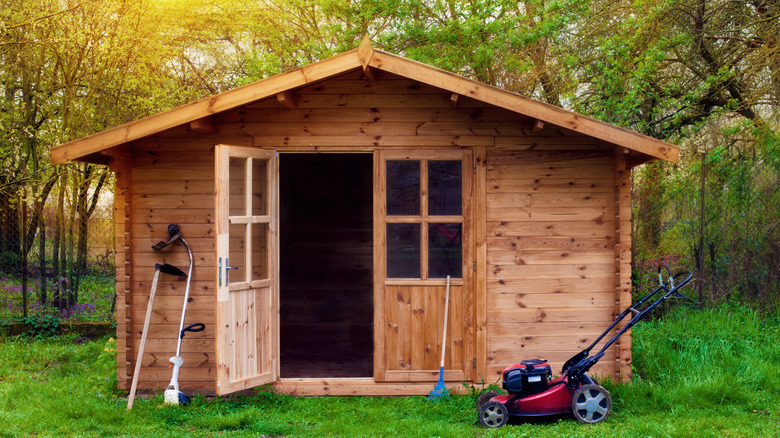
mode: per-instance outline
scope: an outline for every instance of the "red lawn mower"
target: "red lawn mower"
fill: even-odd
[[[588,347],[570,358],[563,366],[560,378],[553,379],[550,366],[545,359],[536,359],[524,360],[508,367],[502,372],[503,388],[508,393],[499,395],[495,390],[481,394],[477,401],[479,423],[484,426],[495,428],[500,427],[507,423],[510,416],[541,416],[572,413],[579,422],[589,424],[597,423],[604,420],[611,412],[612,404],[609,392],[586,373],[604,356],[606,351],[618,338],[632,327],[649,312],[671,296],[694,302],[678,291],[693,278],[693,272],[681,272],[673,276],[666,267],[667,278],[664,282],[662,267],[658,272],[660,286],[635,304],[624,310],[612,324]],[[591,356],[590,351],[621,321],[629,314],[634,315],[597,353]],[[660,298],[643,308],[639,308],[659,293]],[[675,285],[679,278],[683,280]]]

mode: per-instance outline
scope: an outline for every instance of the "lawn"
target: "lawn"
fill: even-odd
[[[137,399],[133,411],[126,412],[126,393],[116,390],[114,343],[108,338],[82,343],[72,336],[37,341],[11,337],[0,342],[0,436],[67,435],[94,436],[328,436],[555,437],[663,437],[780,436],[780,317],[763,317],[743,308],[722,308],[704,311],[679,309],[659,320],[638,325],[634,331],[634,356],[635,380],[629,385],[602,382],[612,393],[614,411],[606,421],[595,425],[580,425],[570,415],[526,422],[513,420],[501,429],[487,429],[477,426],[473,395],[460,395],[439,403],[428,403],[424,397],[375,398],[369,397],[291,397],[260,389],[252,396],[212,399],[196,396],[188,407],[163,406],[162,393],[149,399]]]

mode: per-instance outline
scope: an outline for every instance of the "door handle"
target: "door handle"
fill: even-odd
[[[225,258],[225,285],[228,286],[229,284],[229,271],[234,270],[238,270],[239,268],[237,267],[229,266],[228,258]]]

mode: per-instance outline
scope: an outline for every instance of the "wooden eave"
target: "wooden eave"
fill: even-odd
[[[51,149],[51,158],[54,165],[73,160],[96,162],[101,153],[110,155],[108,149],[190,123],[199,119],[227,111],[274,96],[283,96],[289,91],[357,69],[361,69],[374,78],[373,70],[382,70],[451,92],[455,95],[468,97],[533,118],[538,123],[547,123],[565,128],[634,151],[631,166],[656,159],[677,162],[679,150],[677,146],[592,118],[460,76],[425,64],[373,48],[366,37],[359,47],[339,55],[280,74],[179,107],[85,137]]]

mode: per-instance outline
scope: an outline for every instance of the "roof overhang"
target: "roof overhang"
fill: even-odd
[[[497,88],[409,59],[373,48],[367,36],[359,47],[336,56],[277,75],[145,118],[119,126],[52,148],[51,159],[54,165],[73,160],[105,164],[112,148],[249,104],[304,86],[361,68],[368,75],[373,75],[372,69],[388,72],[509,110],[542,122],[562,127],[638,153],[628,162],[631,166],[658,159],[676,162],[678,158],[678,146],[520,95]]]

